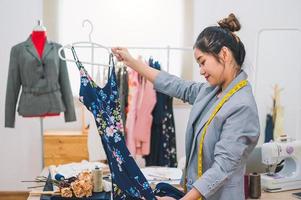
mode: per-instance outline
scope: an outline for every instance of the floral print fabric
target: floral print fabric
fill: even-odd
[[[80,78],[81,82],[80,91],[80,100],[94,116],[96,125],[97,125],[99,134],[107,157],[111,173],[113,188],[112,188],[114,200],[129,199],[141,199],[152,200],[156,199],[149,184],[137,165],[126,146],[123,131],[123,126],[120,111],[120,104],[118,94],[118,90],[116,82],[116,77],[114,63],[109,72],[108,81],[106,85],[102,88],[96,85],[83,66],[77,57],[73,47],[72,50],[78,68],[80,72]],[[110,61],[113,61],[113,56],[111,53],[110,57]]]

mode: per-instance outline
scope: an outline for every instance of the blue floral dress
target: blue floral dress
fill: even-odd
[[[116,79],[115,68],[112,53],[110,56],[110,61],[113,65],[109,71],[108,80],[107,84],[102,88],[96,85],[96,84],[88,74],[81,62],[79,60],[73,47],[72,49],[73,55],[80,73],[81,84],[80,87],[80,101],[85,105],[87,109],[93,113],[98,130],[108,161],[111,173],[113,188],[112,188],[114,200],[127,199],[139,199],[154,200],[156,199],[152,190],[149,184],[137,165],[126,146],[126,145],[123,133],[123,126],[120,111],[120,104],[118,94],[118,89],[116,83]]]

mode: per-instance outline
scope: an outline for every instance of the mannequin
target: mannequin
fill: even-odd
[[[41,60],[42,58],[43,52],[46,40],[46,31],[39,31],[33,30],[31,35],[31,39],[37,51],[40,58]]]
[[[38,25],[35,27],[34,28],[31,35],[31,39],[34,46],[37,51],[38,54],[40,59],[42,60],[43,52],[47,38],[46,33],[46,29],[42,24],[40,20],[38,20]],[[58,116],[61,114],[59,113],[44,113],[46,114],[35,116],[25,116],[28,117],[39,117],[54,116]]]
[[[14,128],[15,124],[16,110],[20,116],[27,117],[38,117],[42,120],[46,116],[57,116],[64,112],[65,122],[69,122],[76,121],[75,111],[72,92],[66,62],[59,58],[58,51],[63,45],[48,40],[46,34],[46,28],[41,25],[40,19],[37,26],[33,30],[31,35],[23,42],[14,45],[11,49],[7,83],[5,106],[5,127]]]

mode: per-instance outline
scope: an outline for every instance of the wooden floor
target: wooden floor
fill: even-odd
[[[0,200],[25,200],[27,199],[29,195],[28,192],[20,192],[18,191],[19,192],[8,191],[10,192],[0,191]]]

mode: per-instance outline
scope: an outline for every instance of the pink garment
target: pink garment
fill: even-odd
[[[153,88],[153,84],[142,77],[138,75],[136,71],[129,69],[128,74],[129,83],[128,100],[128,110],[126,124],[126,140],[127,146],[129,150],[133,156],[138,155],[148,155],[150,152],[151,131],[152,121],[152,112],[154,107],[156,103],[156,93]]]
[[[136,155],[136,147],[134,135],[134,131],[136,119],[137,102],[138,98],[139,90],[138,73],[132,69],[128,69],[128,110],[126,124],[125,126],[126,130],[126,144],[129,150],[132,155]]]
[[[142,77],[140,88],[140,92],[139,94],[137,104],[138,102],[137,109],[137,116],[134,131],[134,135],[136,146],[136,154],[139,155],[148,155],[150,152],[151,130],[152,123],[153,119],[152,114],[153,109],[156,103],[156,93],[151,82],[143,78]]]

